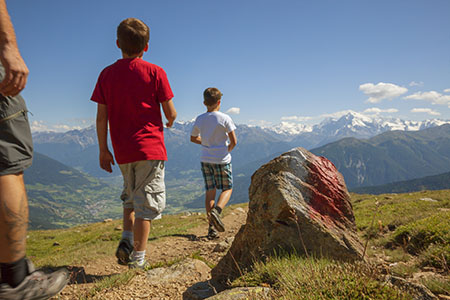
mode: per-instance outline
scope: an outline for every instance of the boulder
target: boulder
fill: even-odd
[[[318,257],[326,257],[346,261],[353,261],[362,259],[363,246],[356,233],[356,226],[349,194],[342,176],[328,159],[316,156],[302,148],[295,148],[264,165],[253,174],[249,192],[249,210],[246,222],[240,229],[235,238],[231,247],[227,253],[212,271],[212,275],[214,279],[222,280],[235,278],[246,269],[250,268],[255,261],[259,261],[275,253],[293,252],[297,254]]]

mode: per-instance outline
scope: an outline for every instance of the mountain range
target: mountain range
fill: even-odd
[[[263,164],[294,147],[301,146],[318,155],[324,156],[331,160],[344,176],[348,188],[353,191],[359,188],[434,175],[450,171],[450,125],[448,121],[432,120],[423,122],[371,119],[354,112],[350,112],[340,118],[326,120],[314,127],[293,130],[289,124],[268,128],[246,125],[237,125],[238,146],[232,151],[233,161],[234,185],[233,195],[230,203],[248,202],[248,189],[252,174]],[[121,186],[120,172],[116,166],[112,174],[105,173],[98,165],[98,149],[95,128],[90,127],[82,130],[74,130],[62,133],[48,132],[39,132],[33,134],[36,153],[33,166],[25,173],[32,214],[41,217],[32,219],[32,228],[64,227],[81,222],[97,221],[103,217],[120,216],[120,203],[119,198]],[[203,181],[199,166],[200,146],[188,141],[193,122],[177,122],[172,129],[165,129],[165,140],[169,159],[166,166],[167,206],[166,212],[177,212],[187,209],[202,209],[204,204],[203,195]],[[413,129],[417,131],[405,131]]]
[[[313,149],[346,137],[361,138],[368,138],[391,130],[415,131],[442,125],[450,122],[436,119],[418,122],[393,119],[372,118],[350,110],[348,113],[338,118],[329,118],[314,126],[301,125],[287,122],[271,127],[264,127],[245,125],[237,125],[236,133],[238,138],[238,144],[232,154],[234,165],[241,166],[267,157],[275,153],[283,152],[295,147],[303,147],[307,149]],[[33,134],[35,150],[70,166],[96,177],[104,177],[113,176],[120,173],[117,167],[112,175],[106,173],[98,167],[98,149],[95,128],[92,126],[85,129],[68,131],[63,133],[47,132],[37,132]],[[200,153],[199,146],[189,142],[190,131],[193,126],[192,122],[176,122],[172,129],[165,129],[165,141],[169,158],[166,169],[172,176],[179,177],[181,172],[198,168]]]

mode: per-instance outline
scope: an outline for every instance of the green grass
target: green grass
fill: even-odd
[[[121,221],[117,220],[112,222],[88,224],[66,229],[29,231],[27,242],[27,254],[38,267],[45,266],[67,266],[84,264],[105,257],[113,255],[121,236],[121,230],[115,230],[116,227],[121,225]],[[204,223],[205,215],[193,215],[188,218],[183,219],[178,215],[168,215],[159,220],[152,222],[152,229],[149,238],[150,243],[155,242],[160,239],[176,235],[188,234],[188,230]]]
[[[394,288],[384,284],[377,279],[379,275],[369,268],[361,264],[340,263],[324,259],[304,258],[292,255],[271,258],[267,264],[257,263],[251,272],[246,274],[233,282],[233,286],[265,286],[270,285],[274,290],[271,299],[306,299],[310,300],[341,299],[411,299],[410,296]]]
[[[450,227],[450,190],[400,194],[390,194],[374,196],[352,194],[352,202],[358,231],[363,241],[369,239],[367,254],[370,258],[383,255],[387,263],[391,264],[390,273],[407,278],[426,267],[433,268],[444,276],[437,279],[427,279],[422,282],[433,292],[449,295]],[[290,255],[269,258],[267,264],[257,263],[252,271],[233,282],[233,286],[271,286],[273,290],[272,298],[287,299],[411,299],[408,295],[383,283],[379,274],[367,265],[340,263],[324,259],[304,258]],[[112,222],[88,224],[66,229],[29,231],[27,255],[39,266],[67,266],[82,265],[113,255],[122,231],[114,229],[121,224],[120,219]],[[160,220],[152,222],[152,228],[149,239],[149,244],[174,236],[188,234],[190,229],[205,223],[205,215],[194,214],[183,218],[179,215],[166,215]],[[137,273],[125,272],[98,281],[81,299],[86,299],[99,294],[106,289],[126,284]],[[186,257],[190,257],[203,260],[212,268],[215,264],[207,261],[198,252],[186,253]],[[155,263],[151,268],[169,266],[182,258],[177,258],[170,262]],[[232,205],[232,208],[243,207],[248,204]],[[228,206],[223,213],[227,214],[232,210]],[[429,201],[421,200],[427,198],[435,200]]]
[[[94,283],[94,287],[90,289],[84,294],[80,295],[78,299],[81,300],[89,299],[100,293],[105,290],[115,287],[122,286],[128,284],[136,275],[139,270],[128,270],[128,271],[118,274],[113,275],[105,278]]]

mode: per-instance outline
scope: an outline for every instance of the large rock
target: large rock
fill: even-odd
[[[229,251],[212,271],[213,278],[221,280],[236,278],[243,270],[251,268],[252,264],[275,253],[289,252],[318,257],[327,257],[347,261],[358,260],[362,258],[363,247],[357,236],[353,213],[349,194],[342,176],[331,162],[325,158],[316,156],[302,148],[296,148],[286,153],[264,165],[253,174],[249,192],[249,209],[246,224],[241,227]]]

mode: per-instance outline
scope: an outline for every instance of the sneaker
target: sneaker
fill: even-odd
[[[151,268],[150,267],[149,263],[145,260],[140,263],[137,261],[130,261],[128,264],[128,268],[131,269],[141,269],[146,271]]]
[[[133,250],[133,245],[131,245],[131,242],[127,239],[122,239],[120,242],[115,254],[118,260],[118,264],[125,265],[129,265],[127,264],[131,261],[130,256]]]
[[[222,221],[221,220],[220,215],[217,211],[216,208],[212,208],[210,212],[211,220],[214,226],[219,232],[223,232],[225,231],[225,227]]]
[[[28,270],[29,274],[25,278],[17,287],[13,288],[5,283],[0,284],[0,299],[5,300],[42,300],[51,298],[57,294],[65,287],[69,280],[69,273],[67,269],[61,269],[49,274],[46,274],[40,271],[35,271],[33,264],[27,258]]]
[[[210,225],[208,231],[207,239],[211,240],[218,239],[219,237],[219,232],[212,226],[214,225]]]

